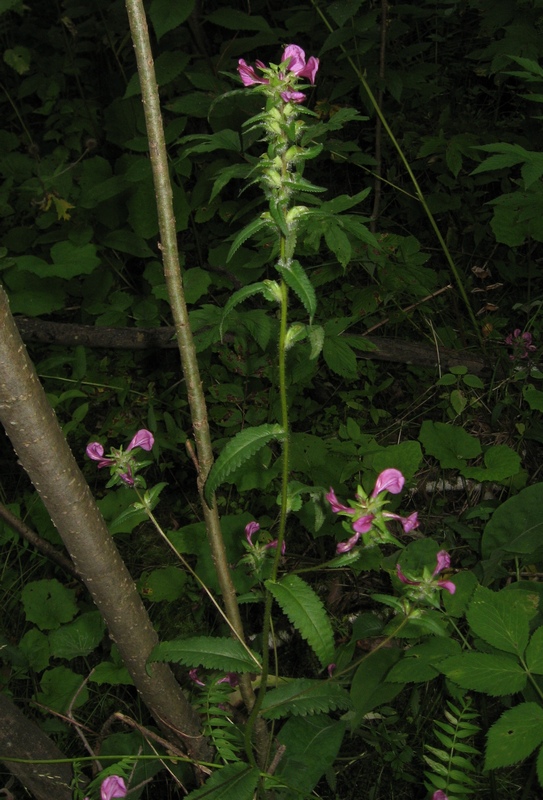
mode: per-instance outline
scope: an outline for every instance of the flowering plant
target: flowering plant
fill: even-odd
[[[102,782],[101,787],[100,800],[113,800],[116,798],[122,798],[126,797],[128,791],[123,778],[116,775],[112,775],[105,778]],[[85,798],[85,800],[89,800],[89,798]]]
[[[146,451],[150,451],[154,444],[154,438],[151,432],[145,429],[141,429],[134,436],[125,450],[121,448],[112,448],[108,456],[104,455],[104,446],[98,442],[90,443],[86,449],[86,453],[89,458],[97,462],[98,469],[109,466],[111,477],[107,485],[108,488],[114,485],[124,484],[130,486],[145,487],[145,482],[142,476],[136,475],[137,471],[152,462],[149,461],[138,462],[133,451],[139,448]]]

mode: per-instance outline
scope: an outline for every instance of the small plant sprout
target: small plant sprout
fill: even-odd
[[[439,575],[450,568],[451,559],[449,554],[445,550],[441,550],[437,554],[435,567],[431,573],[429,567],[424,567],[423,572],[423,577],[419,580],[414,580],[405,576],[399,564],[396,565],[396,571],[398,579],[404,584],[410,587],[417,587],[413,589],[409,589],[406,593],[412,601],[418,601],[425,600],[435,605],[435,594],[437,590],[444,589],[452,595],[456,590],[456,586],[452,581],[440,579]]]
[[[152,462],[137,462],[133,451],[139,448],[146,451],[150,451],[154,444],[154,438],[151,432],[145,429],[141,429],[134,436],[125,450],[113,448],[108,456],[104,455],[104,446],[98,442],[90,443],[86,449],[87,456],[92,460],[97,462],[97,468],[110,467],[111,478],[107,485],[108,488],[114,485],[123,485],[144,487],[145,483],[142,477],[136,475],[137,471]]]
[[[326,496],[333,512],[351,518],[350,522],[344,522],[344,528],[349,532],[355,531],[349,539],[337,545],[337,554],[349,553],[357,544],[361,536],[369,534],[362,542],[368,546],[383,543],[397,543],[396,539],[390,534],[386,526],[386,522],[392,520],[398,521],[405,532],[410,532],[419,526],[417,511],[406,517],[382,509],[388,502],[384,495],[385,493],[398,494],[402,491],[405,481],[403,474],[398,470],[391,468],[383,471],[378,476],[373,490],[369,496],[358,486],[355,501],[350,501],[350,507],[339,502],[332,487]]]

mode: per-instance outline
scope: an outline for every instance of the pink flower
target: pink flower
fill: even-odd
[[[428,581],[416,580],[410,580],[404,575],[399,564],[396,564],[396,570],[397,576],[401,582],[408,585],[419,586],[424,584],[428,586],[436,586],[445,589],[452,595],[456,592],[456,586],[452,581],[444,580],[432,580]],[[451,561],[450,556],[444,549],[437,553],[436,560],[436,566],[432,574],[433,579],[437,577],[442,571],[449,569]]]
[[[537,347],[532,342],[533,338],[531,332],[522,332],[520,328],[517,328],[505,338],[505,344],[514,348],[514,353],[508,357],[513,361],[519,358],[523,359],[528,358],[529,353],[536,351]]]
[[[124,452],[128,452],[137,447],[147,451],[150,451],[154,445],[154,438],[151,432],[145,429],[140,429],[135,435]]]
[[[269,84],[269,80],[258,77],[253,67],[247,64],[244,59],[239,59],[238,64],[238,72],[245,87],[257,84]],[[265,69],[267,66],[257,59],[256,64],[260,69]]]
[[[86,453],[89,458],[98,462],[97,466],[100,468],[107,466],[114,463],[112,458],[104,458],[104,449],[102,445],[97,442],[93,442],[88,445],[86,449]]]
[[[360,517],[352,523],[352,528],[356,533],[361,534],[369,532],[372,528],[375,517],[372,513],[364,516]]]
[[[256,521],[252,521],[245,526],[245,532],[246,538],[249,544],[249,545],[253,546],[252,537],[254,534],[260,530],[260,525]]]
[[[387,469],[380,473],[376,481],[371,497],[374,498],[383,491],[387,491],[393,494],[397,494],[402,491],[405,481],[403,474],[398,470],[390,468],[392,469]]]
[[[288,66],[288,70],[299,77],[307,78],[311,84],[314,84],[319,65],[319,60],[312,55],[306,63],[304,50],[296,45],[288,45],[283,54],[281,64],[289,60]]]
[[[113,798],[124,798],[127,794],[127,789],[123,778],[118,776],[113,775],[106,778],[103,780],[101,788],[101,800],[113,800]]]
[[[355,513],[354,509],[344,505],[339,502],[336,496],[333,488],[331,487],[329,491],[325,496],[331,507],[331,510],[335,513],[343,512],[351,514]]]
[[[448,800],[448,798],[446,794],[441,790],[437,790],[432,796],[432,800]]]
[[[205,687],[206,684],[198,678],[198,669],[196,668],[192,668],[188,673],[191,680],[197,685],[203,687]]]
[[[217,680],[217,684],[221,684],[225,683],[229,684],[233,688],[239,685],[239,677],[237,673],[229,672],[221,679]]]
[[[419,527],[418,514],[417,512],[413,512],[409,517],[403,517],[400,515],[389,512],[383,511],[382,516],[386,519],[393,519],[397,521],[401,524],[405,534]]]
[[[355,533],[351,538],[344,542],[337,543],[336,552],[339,554],[344,554],[350,552],[356,545],[360,537],[361,533]]]

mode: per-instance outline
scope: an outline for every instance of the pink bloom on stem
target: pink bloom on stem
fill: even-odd
[[[244,59],[239,59],[238,64],[238,72],[242,81],[245,86],[251,86],[257,84],[268,84],[270,80],[259,78],[252,66],[248,65]],[[265,68],[265,64],[260,61],[255,62],[259,68]]]
[[[305,53],[303,49],[296,45],[288,45],[285,49],[282,58],[282,63],[289,59],[288,70],[299,77],[307,78],[311,84],[314,84],[319,65],[319,60],[312,55],[306,63],[305,57]]]
[[[150,451],[154,444],[154,438],[151,432],[145,429],[141,429],[134,436],[125,451],[126,453],[137,447],[144,449],[142,450]]]
[[[432,800],[448,800],[448,798],[446,794],[441,790],[437,790],[432,796]]]
[[[305,98],[305,94],[301,92],[292,90],[288,90],[281,93],[281,97],[284,102],[300,103],[304,102]]]
[[[355,510],[349,507],[344,505],[339,502],[336,496],[333,488],[331,487],[329,491],[325,496],[326,500],[330,503],[331,509],[334,513],[345,512],[350,514],[354,514]]]
[[[247,541],[251,547],[253,546],[252,537],[254,534],[260,530],[260,525],[256,521],[252,521],[245,526],[245,533]]]
[[[127,789],[123,778],[118,776],[112,775],[104,779],[101,788],[101,800],[113,800],[113,798],[124,798],[127,794]]]
[[[98,462],[97,466],[100,468],[107,466],[113,463],[113,459],[104,457],[104,449],[102,445],[97,442],[93,442],[88,445],[86,449],[86,453],[89,458],[93,460]]]
[[[351,538],[344,542],[337,543],[336,552],[339,554],[344,554],[350,552],[356,545],[360,537],[361,533],[355,533]]]
[[[418,516],[418,512],[414,512],[408,517],[403,517],[394,513],[384,511],[386,512],[382,512],[383,517],[387,519],[393,519],[399,522],[402,526],[405,533],[407,533],[415,529],[419,526]]]
[[[197,685],[203,687],[205,687],[206,684],[198,678],[198,669],[196,668],[192,668],[188,673],[191,680]]]
[[[381,472],[377,478],[371,497],[374,498],[383,491],[387,491],[393,494],[397,494],[402,491],[405,481],[403,474],[397,469],[390,468]]]
[[[444,550],[442,550],[437,553],[436,562],[436,566],[432,574],[434,578],[441,572],[449,568],[451,560],[449,554]],[[402,583],[409,585],[417,586],[422,584],[422,581],[416,581],[408,579],[403,573],[399,564],[397,564],[396,567],[397,576]],[[435,585],[446,590],[452,595],[456,592],[456,586],[452,581],[444,580],[438,580]]]
[[[232,688],[234,688],[239,685],[239,677],[237,673],[229,672],[222,678],[217,681],[217,685],[218,684],[228,683]]]
[[[361,517],[356,520],[352,523],[352,528],[356,533],[361,534],[369,532],[372,528],[375,517],[372,513]]]

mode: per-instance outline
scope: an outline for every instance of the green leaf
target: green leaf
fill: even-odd
[[[440,673],[435,663],[449,656],[460,654],[460,645],[453,639],[442,637],[433,637],[419,645],[415,645],[407,650],[403,658],[391,668],[386,677],[386,681],[405,683],[411,682],[418,683],[429,681],[436,677]]]
[[[324,340],[323,347],[323,356],[326,363],[330,370],[344,378],[349,379],[355,379],[358,373],[356,356],[352,348],[346,342],[346,341],[338,336],[333,336],[327,335]]]
[[[319,356],[322,350],[325,336],[323,327],[317,325],[309,327],[307,331],[308,337],[311,347],[309,358],[313,360]]]
[[[220,326],[220,334],[222,340],[223,332],[223,326],[225,318],[228,316],[235,307],[249,297],[259,293],[263,294],[268,300],[270,296],[270,290],[265,282],[260,282],[248,285],[243,287],[230,296],[223,310]]]
[[[332,720],[326,714],[306,717],[293,717],[284,724],[277,737],[279,743],[285,746],[285,753],[279,764],[276,775],[287,788],[287,793],[278,795],[292,800],[301,800],[312,796],[313,790],[321,777],[331,768],[338,754],[345,731],[345,722]]]
[[[162,661],[181,663],[189,667],[203,666],[209,669],[219,669],[225,672],[245,672],[258,670],[260,666],[260,659],[254,652],[252,658],[246,649],[240,642],[233,639],[221,637],[207,637],[203,636],[184,639],[178,639],[159,643],[152,651],[149,658],[149,662]]]
[[[481,551],[483,558],[488,559],[499,549],[513,555],[531,554],[541,546],[543,531],[543,520],[541,514],[541,509],[543,505],[543,483],[538,483],[524,489],[514,496],[508,499],[497,508],[485,528],[481,542]]]
[[[185,571],[175,566],[171,565],[166,567],[156,569],[150,572],[143,573],[137,584],[138,590],[144,597],[147,601],[154,602],[167,601],[172,602],[180,598],[184,593],[187,580],[187,575]]]
[[[52,632],[49,637],[52,656],[69,660],[74,658],[88,656],[98,645],[104,636],[105,624],[99,611],[93,611],[82,614],[74,621]]]
[[[37,702],[64,715],[70,705],[77,709],[89,700],[89,693],[86,685],[81,689],[85,677],[67,668],[60,666],[44,672],[40,681],[41,691],[36,692],[35,698]]]
[[[497,722],[492,725],[488,733],[485,763],[485,769],[493,769],[512,765],[528,757],[543,741],[543,709],[535,703],[527,702],[505,711]]]
[[[327,613],[318,595],[302,579],[295,575],[287,575],[278,582],[266,581],[266,586],[289,619],[315,652],[320,661],[323,668],[333,662],[334,654],[334,637],[332,627]]]
[[[51,630],[59,628],[61,624],[71,621],[78,611],[75,601],[75,593],[73,589],[66,588],[55,579],[45,579],[28,583],[21,592],[21,597],[27,621],[35,623],[41,630]]]
[[[261,709],[263,716],[269,719],[277,719],[283,717],[318,713],[339,709],[348,709],[351,705],[350,697],[345,689],[335,682],[304,679],[297,679],[266,693]]]
[[[527,666],[530,672],[540,675],[543,675],[543,627],[538,627],[532,635],[525,654]]]
[[[365,715],[383,703],[387,703],[402,691],[403,684],[397,684],[386,681],[387,673],[400,658],[401,652],[399,648],[388,648],[386,649],[376,650],[367,655],[356,671],[351,686],[351,699],[355,712],[349,717],[353,730],[359,725]]]
[[[238,233],[233,242],[228,253],[226,260],[229,261],[243,243],[253,235],[263,228],[268,226],[269,222],[260,218],[257,218],[250,223]]]
[[[449,678],[463,688],[481,692],[493,696],[502,696],[521,691],[526,684],[527,678],[526,674],[516,660],[508,656],[496,654],[476,653],[466,653],[459,656],[453,656],[447,659],[439,665],[439,669]]]
[[[466,459],[477,458],[481,453],[481,446],[479,440],[467,433],[464,429],[453,425],[425,420],[422,425],[418,439],[423,445],[427,453],[438,459],[442,468],[461,468],[466,466]]]
[[[193,10],[194,6],[194,0],[176,0],[172,4],[171,0],[153,0],[149,9],[149,15],[158,41],[166,33],[181,25],[189,17]]]
[[[295,293],[304,306],[310,318],[311,323],[316,311],[317,301],[315,291],[305,271],[297,260],[293,260],[288,267],[278,265],[277,268],[286,283]]]
[[[479,586],[475,591],[467,612],[467,620],[473,632],[487,643],[500,650],[520,656],[524,653],[529,637],[529,618],[523,605],[524,598],[519,593],[513,594],[509,591],[494,592],[484,587]]]
[[[282,441],[284,437],[284,432],[281,426],[277,424],[266,424],[257,427],[247,428],[239,433],[227,443],[214,464],[207,479],[205,487],[205,499],[211,503],[211,497],[219,485],[236,469],[272,440]]]
[[[242,762],[235,762],[215,771],[209,778],[203,786],[191,792],[186,796],[184,800],[253,800],[254,795],[260,776],[258,768],[249,766]]]
[[[506,445],[493,445],[484,453],[484,467],[466,467],[462,469],[461,473],[464,477],[473,479],[479,481],[502,481],[517,474],[520,470],[521,466],[521,460],[519,455],[513,449]]]

